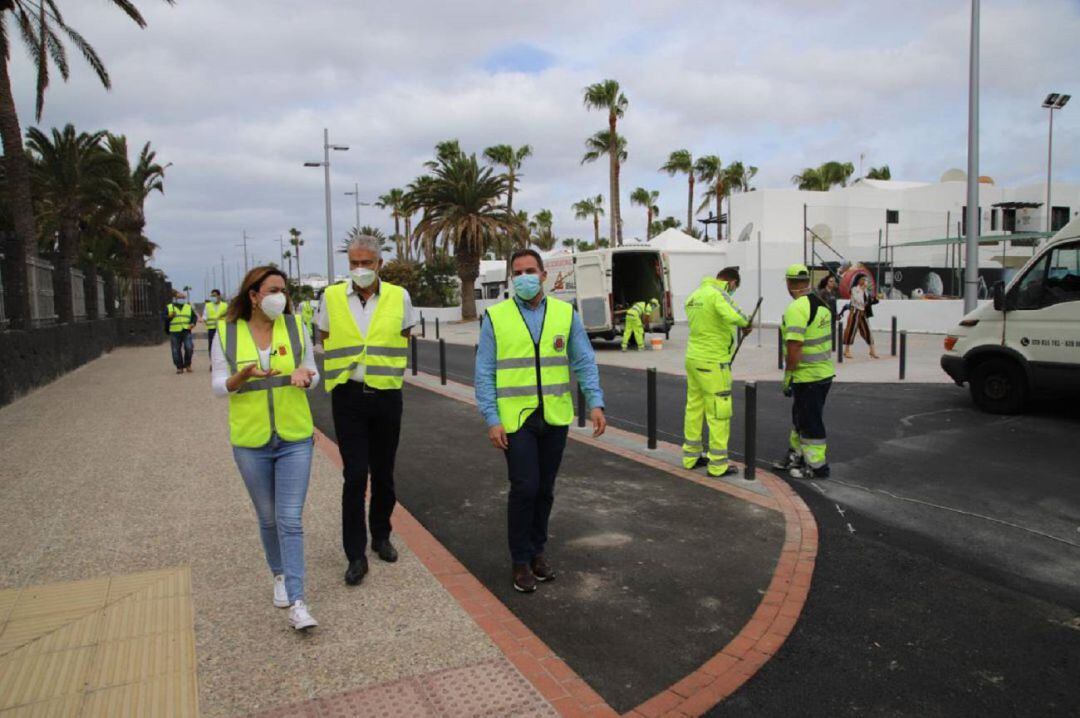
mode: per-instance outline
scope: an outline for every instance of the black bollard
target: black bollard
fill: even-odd
[[[447,385],[446,351],[446,344],[444,339],[439,339],[439,352],[440,374],[440,381],[442,385]]]
[[[440,321],[437,316],[435,319],[435,338],[438,339],[440,338]]]
[[[744,479],[750,481],[755,480],[756,460],[756,430],[757,398],[757,387],[755,381],[747,381],[745,385],[745,405],[744,456],[745,460]]]
[[[426,339],[426,321],[425,317],[421,314],[420,320],[421,324],[421,337]]]
[[[839,342],[835,344],[837,352],[837,363],[843,363],[844,358],[843,331],[842,327],[838,327],[838,331],[837,331]]]
[[[897,317],[893,316],[891,319],[891,356],[897,356],[897,342],[898,324]]]
[[[577,384],[577,426],[583,428],[586,424],[586,420],[585,413],[586,409],[585,400],[585,396],[580,384]]]
[[[414,377],[418,374],[418,341],[417,337],[413,336],[411,338],[411,372]]]
[[[647,371],[647,426],[648,448],[654,451],[657,447],[657,404],[656,400],[657,386],[657,368],[649,368]]]
[[[784,370],[784,347],[783,332],[781,327],[777,327],[778,343],[778,370]]]
[[[899,379],[904,381],[906,373],[907,331],[905,330],[899,333],[900,344],[899,351]]]

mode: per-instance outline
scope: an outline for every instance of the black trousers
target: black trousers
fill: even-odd
[[[544,421],[542,410],[537,408],[518,431],[508,435],[509,446],[505,453],[510,484],[508,503],[508,538],[512,561],[516,564],[529,563],[534,557],[543,553],[548,537],[548,524],[553,505],[555,481],[567,440],[568,426],[552,426]]]
[[[212,353],[212,349],[215,336],[216,332],[216,329],[208,329],[208,353]]]
[[[801,437],[809,439],[827,439],[823,415],[826,400],[833,380],[829,379],[807,383],[792,383],[793,396],[792,413],[793,425]]]
[[[399,441],[403,404],[401,390],[374,390],[352,380],[335,387],[331,392],[333,420],[338,444],[343,460],[342,525],[344,550],[349,562],[364,557],[367,545],[368,524],[365,520],[365,496],[370,471],[371,493],[369,513],[370,530],[373,543],[390,537],[391,527],[390,519],[396,500],[394,485],[394,462]]]

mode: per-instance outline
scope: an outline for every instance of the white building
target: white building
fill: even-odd
[[[792,262],[835,266],[844,262],[867,263],[875,273],[881,261],[880,284],[887,289],[914,274],[933,279],[932,287],[944,287],[944,292],[905,291],[904,295],[951,294],[965,266],[961,239],[965,229],[966,182],[962,171],[949,170],[938,183],[860,180],[847,187],[824,192],[768,188],[731,197],[732,239],[720,243],[727,251],[727,263],[741,267],[743,277],[741,299],[751,306],[759,291],[763,299],[762,311],[765,322],[776,323],[789,300],[782,273]],[[1046,226],[1046,183],[1010,188],[999,187],[986,177],[980,185],[981,236],[986,237],[1014,235],[1015,240],[981,246],[979,264],[989,281],[1006,275],[1034,250],[1032,245]],[[962,314],[961,300],[888,301],[875,310],[879,324],[893,313],[910,330],[943,331],[956,324]],[[1053,183],[1053,226],[1056,230],[1080,213],[1080,184]],[[760,252],[760,289],[758,265]]]

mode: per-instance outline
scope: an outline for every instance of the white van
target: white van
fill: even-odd
[[[1065,226],[1027,262],[1006,287],[1001,283],[995,284],[992,305],[981,306],[965,316],[958,327],[946,337],[941,367],[959,384],[968,383],[974,402],[985,411],[993,413],[1016,413],[1021,411],[1028,396],[1034,392],[1080,392],[1080,217]]]
[[[649,318],[652,331],[669,331],[674,322],[669,261],[666,253],[647,246],[636,247],[632,246],[549,256],[544,261],[548,277],[544,287],[545,293],[572,303],[577,307],[590,338],[612,339],[622,333],[625,313],[619,313],[636,302],[654,298],[659,300],[661,307]]]

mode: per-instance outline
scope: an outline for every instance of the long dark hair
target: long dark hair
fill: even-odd
[[[284,280],[288,288],[288,279],[286,274],[276,267],[270,266],[260,266],[252,269],[245,275],[239,290],[230,303],[226,314],[225,321],[234,323],[239,319],[250,321],[253,309],[249,293],[253,291],[257,293],[260,289],[263,282],[270,276],[279,276]],[[286,304],[285,313],[289,314],[293,313],[291,300],[286,289]]]

